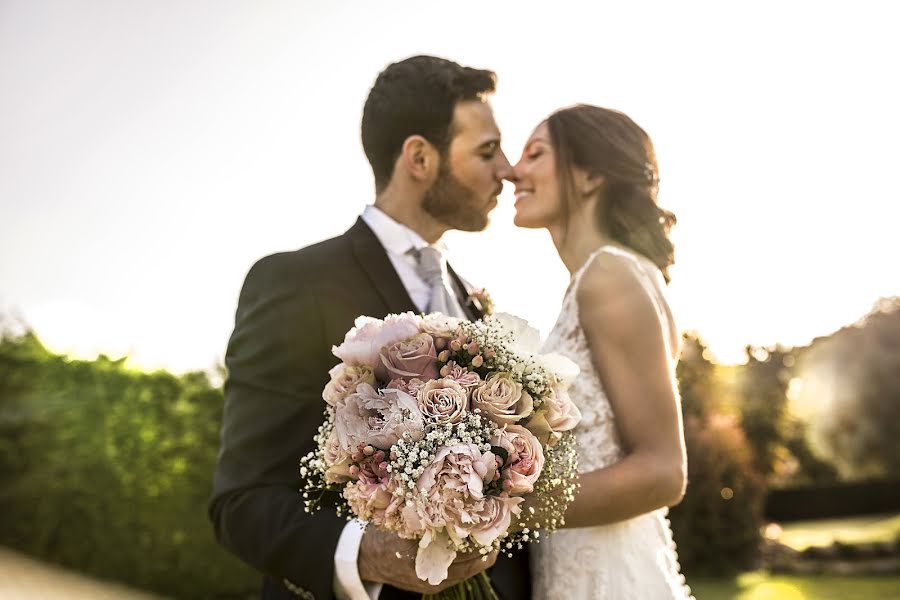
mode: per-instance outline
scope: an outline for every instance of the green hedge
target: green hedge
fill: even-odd
[[[121,360],[77,361],[48,352],[33,334],[0,340],[0,543],[76,570],[179,598],[253,598],[259,586],[259,575],[217,546],[205,511],[217,449],[223,396],[201,372],[177,377],[165,372],[143,373],[127,368]]]
[[[177,377],[165,372],[144,373],[127,368],[122,362],[102,357],[94,361],[71,360],[47,351],[33,334],[0,340],[0,543],[84,572],[179,598],[243,598],[255,596],[260,577],[216,545],[205,511],[216,456],[223,395],[201,372]],[[687,572],[734,570],[750,566],[756,555],[765,485],[753,466],[753,454],[738,420],[721,415],[721,391],[716,370],[700,340],[689,336],[679,369],[689,457],[689,487],[684,501],[670,513],[680,556]],[[728,500],[721,494],[725,487],[732,491]]]

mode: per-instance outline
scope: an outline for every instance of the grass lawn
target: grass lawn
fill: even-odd
[[[879,577],[870,576],[852,577],[826,576],[796,576],[782,575],[772,576],[759,572],[744,574],[730,580],[695,578],[687,578],[697,600],[896,600],[900,599],[900,575]]]
[[[900,575],[888,576],[831,576],[769,575],[763,572],[750,572],[730,579],[692,577],[688,573],[688,581],[697,600],[900,600]],[[789,523],[770,531],[779,542],[801,551],[810,546],[827,546],[836,541],[853,544],[888,541],[900,538],[900,514],[881,515]]]

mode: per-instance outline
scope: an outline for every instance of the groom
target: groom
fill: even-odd
[[[226,357],[228,371],[220,451],[209,512],[219,543],[265,574],[262,596],[265,600],[296,598],[418,598],[420,594],[437,590],[415,577],[416,542],[340,519],[329,506],[307,515],[299,489],[298,460],[314,447],[313,437],[322,421],[321,392],[337,359],[330,352],[361,314],[380,318],[389,313],[439,311],[472,319],[482,316],[478,303],[469,300],[470,288],[447,264],[440,239],[447,230],[482,231],[511,168],[500,147],[500,135],[486,96],[495,90],[495,74],[430,56],[416,56],[388,66],[378,77],[366,101],[362,121],[362,144],[374,172],[376,199],[344,235],[300,250],[264,257],[251,268],[242,289]],[[527,556],[520,554],[513,559],[501,557],[489,572],[500,597],[509,600],[530,598]],[[472,576],[493,563],[462,555],[450,568],[449,584]]]

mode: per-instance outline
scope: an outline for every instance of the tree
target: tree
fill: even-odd
[[[866,316],[852,326],[843,328],[830,336],[815,340],[803,354],[800,371],[803,404],[815,410],[810,432],[814,448],[834,462],[844,479],[881,478],[900,474],[900,297],[880,299]]]
[[[756,468],[764,477],[769,478],[779,470],[779,465],[787,460],[785,442],[788,421],[787,402],[787,388],[792,376],[791,369],[795,363],[794,351],[780,347],[769,348],[746,346],[748,361],[743,368],[740,386],[740,424],[753,451],[753,461]]]

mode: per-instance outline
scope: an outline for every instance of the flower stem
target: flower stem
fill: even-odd
[[[426,594],[422,596],[422,600],[500,600],[492,586],[489,578],[485,572],[481,572],[473,577],[463,581],[453,586],[435,594]]]

